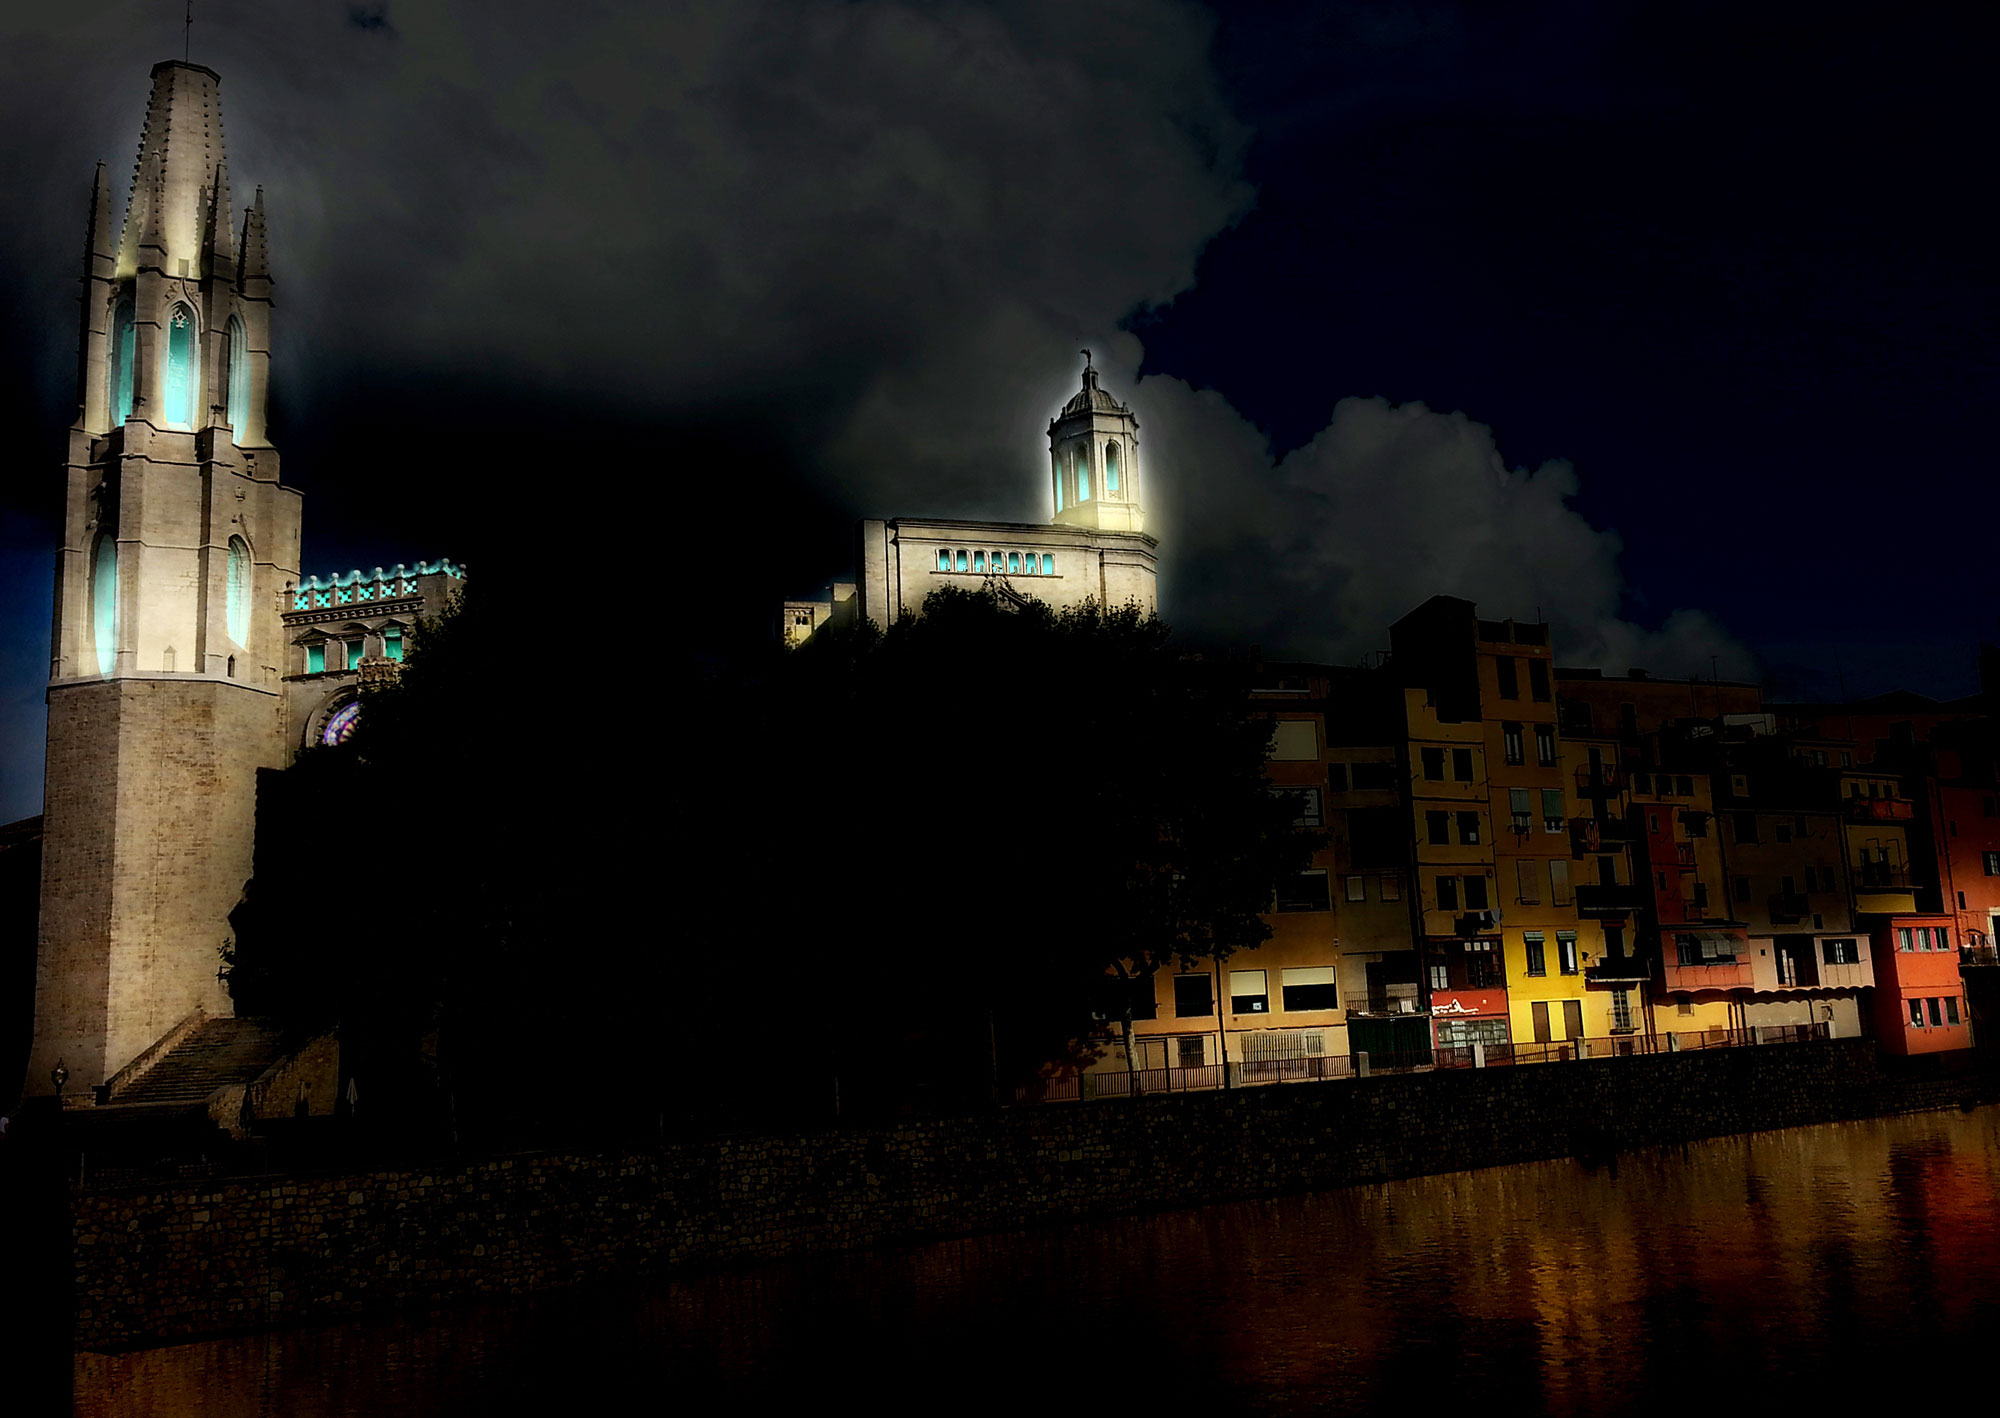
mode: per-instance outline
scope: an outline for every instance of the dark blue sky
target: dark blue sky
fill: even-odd
[[[280,302],[275,423],[288,479],[307,491],[307,572],[446,554],[507,574],[610,555],[658,561],[673,643],[719,654],[767,632],[772,602],[843,571],[853,517],[942,511],[1031,516],[1041,425],[1074,379],[1073,349],[1094,342],[1111,386],[1135,399],[1162,479],[1168,614],[1192,634],[1343,657],[1383,643],[1392,609],[1447,589],[1517,615],[1579,602],[1572,654],[1760,674],[1782,694],[1971,689],[1976,643],[2000,634],[1989,584],[1996,279],[1990,211],[1996,13],[1989,7],[1646,4],[1234,4],[1211,11],[1169,0],[961,7],[810,3],[767,16],[754,4],[600,8],[565,19],[523,0],[286,8],[215,0],[198,57],[220,69],[235,183],[268,186]],[[105,0],[57,18],[0,20],[22,74],[0,103],[16,194],[3,406],[20,444],[0,504],[0,818],[35,810],[57,465],[72,404],[74,263],[91,159],[129,166],[150,63],[179,45],[138,0]],[[1312,557],[1292,527],[1339,548],[1288,583],[1267,568]],[[677,604],[673,590],[719,577],[728,595]],[[1496,503],[1482,461],[1522,471]],[[728,531],[752,512],[755,546]]]

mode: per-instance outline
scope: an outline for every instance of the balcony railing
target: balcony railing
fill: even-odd
[[[1575,889],[1576,907],[1580,914],[1592,916],[1623,916],[1641,909],[1645,903],[1645,894],[1640,887],[1632,885],[1580,884]]]
[[[1961,964],[1965,966],[1991,966],[2000,965],[2000,952],[1994,945],[1967,945],[1960,948]]]
[[[1908,867],[1887,865],[1880,863],[1867,863],[1854,868],[1854,880],[1857,890],[1875,890],[1904,891],[1912,889],[1912,878]]]
[[[1626,785],[1626,776],[1622,767],[1608,764],[1593,768],[1587,765],[1576,770],[1577,791],[1585,795],[1602,795],[1623,791]]]
[[[1695,855],[1695,848],[1693,842],[1677,842],[1675,846],[1677,868],[1684,870],[1693,870],[1696,864]]]
[[[1850,797],[1843,800],[1843,810],[1850,821],[1910,821],[1914,815],[1914,803],[1908,799],[1885,799]]]

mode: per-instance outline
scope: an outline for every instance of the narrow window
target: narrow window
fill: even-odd
[[[1538,903],[1540,899],[1540,869],[1538,861],[1534,859],[1518,859],[1517,864],[1517,899],[1523,903]]]
[[[1443,781],[1445,774],[1445,758],[1443,749],[1427,747],[1420,750],[1423,775],[1426,781]],[[1989,857],[2000,857],[2000,854],[1989,854]]]
[[[226,624],[229,638],[239,646],[246,646],[251,595],[250,586],[250,557],[248,545],[241,537],[232,536],[227,543],[226,577]]]
[[[1018,574],[1021,570],[1021,555],[1017,552],[1010,552],[1008,556],[1008,569],[1010,574]]]
[[[1087,445],[1078,445],[1074,453],[1078,503],[1091,500],[1092,495],[1090,466]]]
[[[1932,1027],[1941,1027],[1943,1023],[1941,1004],[1941,998],[1931,997],[1926,1000],[1929,1017],[1929,1022]]]
[[[984,550],[975,550],[972,554],[972,570],[976,573],[984,573],[986,569],[986,556]]]
[[[1552,696],[1548,662],[1537,659],[1530,659],[1528,665],[1532,697],[1536,702],[1549,702]]]
[[[1551,860],[1549,864],[1551,883],[1551,903],[1555,905],[1572,904],[1573,898],[1570,882],[1570,861],[1558,858]]]
[[[109,533],[100,533],[94,546],[92,576],[92,615],[97,667],[101,677],[110,677],[116,664],[116,643],[119,621],[117,610],[118,590],[118,557],[116,541]]]
[[[323,642],[307,645],[305,649],[306,673],[311,674],[322,673],[325,668],[325,647]]]
[[[1429,967],[1430,987],[1433,992],[1444,992],[1449,990],[1449,970],[1447,965],[1443,963],[1434,963]]]
[[[1541,793],[1544,832],[1553,834],[1562,832],[1565,826],[1563,796],[1561,789],[1543,789]]]
[[[195,333],[193,312],[184,304],[175,304],[168,317],[167,352],[163,398],[165,423],[170,428],[189,429],[194,426],[194,407],[197,379],[194,356]]]
[[[1477,845],[1480,840],[1480,818],[1476,811],[1457,813],[1457,824],[1460,842],[1465,845]]]
[[[232,655],[227,658],[226,667],[226,675],[230,678],[234,678],[236,674],[236,657]]]
[[[1452,752],[1453,776],[1456,781],[1469,783],[1473,781],[1473,754],[1469,748],[1454,748]]]
[[[1538,931],[1524,933],[1524,941],[1526,960],[1526,974],[1531,977],[1546,977],[1545,933]]]
[[[133,304],[129,297],[120,301],[114,314],[112,344],[112,426],[122,426],[128,419],[133,409],[134,391],[135,328]]]
[[[1463,892],[1466,910],[1470,911],[1487,909],[1489,905],[1486,876],[1481,875],[1464,877]]]
[[[1056,561],[1053,554],[1045,554],[1040,557],[1042,575],[1056,575]]]
[[[1105,489],[1107,494],[1115,494],[1121,491],[1119,449],[1115,441],[1105,444]]]
[[[384,646],[384,655],[391,661],[401,663],[404,655],[404,642],[402,628],[392,625],[385,628],[383,632]]]
[[[1517,661],[1512,657],[1502,657],[1496,658],[1498,689],[1500,697],[1504,699],[1516,700],[1520,698]]]
[[[346,647],[346,667],[350,670],[358,669],[364,654],[364,640],[356,638],[347,642]]]
[[[1897,927],[1896,932],[1898,950],[1902,952],[1911,952],[1913,948],[1912,931],[1909,927]]]
[[[162,659],[162,672],[174,672],[176,667],[176,652],[172,646],[167,646],[163,652]]]
[[[1560,974],[1567,976],[1573,976],[1579,973],[1577,942],[1576,932],[1566,931],[1557,931],[1557,938]]]
[[[960,549],[955,552],[955,566],[957,571],[963,572],[968,570],[968,554],[966,550]]]
[[[1540,766],[1549,767],[1555,766],[1557,761],[1555,731],[1553,725],[1535,725],[1535,736],[1537,747],[1537,761]]]
[[[1923,1027],[1923,1000],[1911,997],[1907,1002],[1910,1025],[1914,1027]]]
[[[239,442],[245,431],[249,398],[249,355],[244,324],[239,316],[232,316],[226,329],[227,418]]]
[[[1055,502],[1056,510],[1059,514],[1065,507],[1064,497],[1062,461],[1059,454],[1054,454]]]
[[[1532,796],[1529,790],[1520,788],[1509,789],[1510,827],[1517,833],[1526,833],[1532,830],[1533,815],[1532,806]]]
[[[1956,1025],[1960,1023],[1959,1002],[1957,997],[1944,997],[1943,1004],[1947,1024]]]
[[[1428,842],[1432,845],[1449,845],[1449,813],[1445,811],[1426,811],[1426,818]]]
[[[946,550],[939,550],[937,554],[937,570],[947,572],[951,570],[951,553]]]
[[[1459,905],[1458,884],[1457,878],[1452,876],[1441,876],[1436,879],[1437,906],[1440,911],[1456,911]]]
[[[1520,723],[1503,723],[1503,750],[1505,762],[1510,765],[1521,765],[1525,763],[1523,728]]]

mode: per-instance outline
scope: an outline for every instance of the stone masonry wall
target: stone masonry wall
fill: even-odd
[[[1096,1215],[1193,1205],[1993,1099],[1993,1073],[1917,1080],[1887,1074],[1862,1040],[1367,1079],[1032,1108],[867,1130],[710,1139],[620,1156],[530,1155],[471,1161],[441,1169],[253,1179],[73,1194],[76,1345],[129,1346],[431,1302],[446,1296],[518,1294],[671,1267],[998,1231]]]

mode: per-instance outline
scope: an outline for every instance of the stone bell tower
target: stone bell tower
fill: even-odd
[[[280,591],[299,579],[301,496],[280,482],[278,456],[265,437],[272,290],[261,191],[236,226],[224,150],[217,74],[199,65],[172,60],[155,65],[134,180],[115,244],[104,165],[97,166],[84,253],[78,412],[69,436],[61,543],[56,559],[35,1029],[27,1087],[45,1093],[59,1058],[74,1090],[103,1082],[195,1009],[227,1014],[217,953],[251,867],[257,769],[288,763],[280,666],[285,665]]]
[[[1055,523],[1108,531],[1144,533],[1144,514],[1141,504],[1138,423],[1130,408],[1101,388],[1087,351],[1083,351],[1086,360],[1081,389],[1067,401],[1048,427],[1054,483]]]

